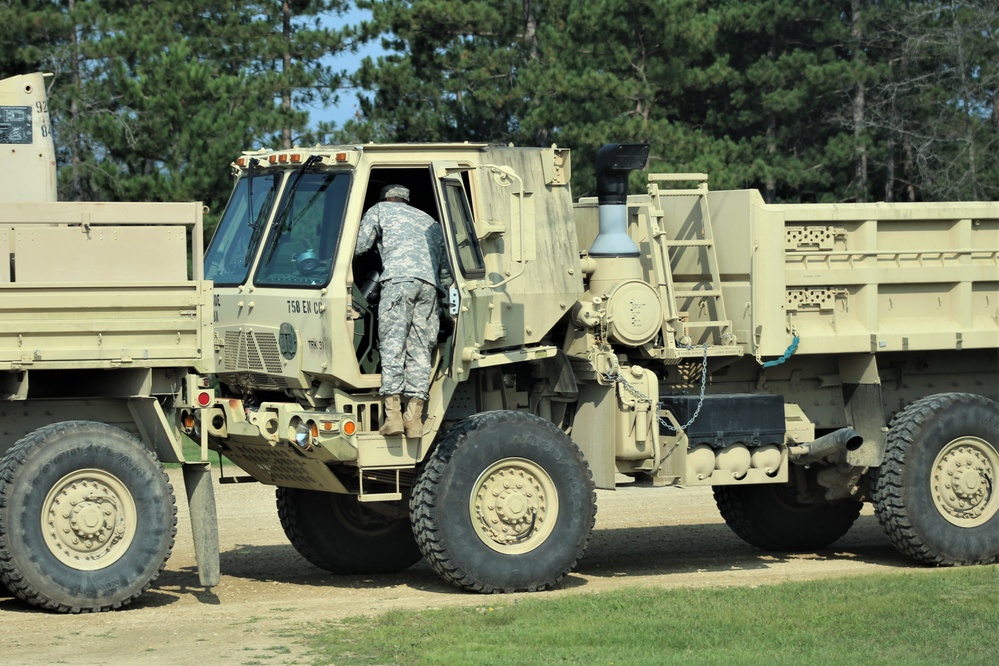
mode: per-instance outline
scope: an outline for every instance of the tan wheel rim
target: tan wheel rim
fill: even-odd
[[[99,570],[112,564],[122,557],[133,542],[136,530],[136,507],[130,492],[120,480],[110,473],[95,469],[82,469],[67,475],[54,484],[46,497],[41,516],[43,537],[47,547],[60,562],[78,570]]]
[[[949,522],[960,527],[969,528],[976,527],[986,523],[999,511],[999,496],[996,492],[995,484],[999,474],[999,454],[994,447],[984,440],[974,437],[962,437],[949,442],[937,456],[933,468],[932,488],[934,505],[943,517]]]
[[[491,465],[478,478],[472,488],[469,507],[471,519],[477,535],[490,548],[503,554],[522,554],[536,549],[547,540],[555,526],[559,510],[557,493],[552,479],[542,467],[529,460],[521,458],[506,458]]]

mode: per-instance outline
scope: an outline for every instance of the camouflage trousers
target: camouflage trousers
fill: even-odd
[[[410,398],[427,399],[430,381],[432,349],[436,345],[439,326],[438,295],[435,286],[417,279],[411,280],[392,280],[383,284],[378,308],[379,346],[381,361],[381,395],[403,395]]]

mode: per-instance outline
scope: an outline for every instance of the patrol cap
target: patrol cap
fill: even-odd
[[[409,189],[401,185],[395,184],[391,184],[384,187],[381,191],[381,200],[385,200],[389,198],[398,198],[402,199],[408,203],[410,198],[410,193]]]

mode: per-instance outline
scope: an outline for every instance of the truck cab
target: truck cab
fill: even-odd
[[[209,432],[227,456],[264,480],[281,485],[298,485],[344,492],[322,469],[331,462],[374,466],[412,464],[421,458],[445,419],[456,420],[482,409],[483,404],[451,404],[454,391],[479,366],[516,359],[555,357],[549,331],[582,292],[572,208],[568,187],[565,151],[499,148],[480,144],[447,145],[334,147],[246,153],[234,161],[235,188],[205,257],[206,276],[215,282],[215,362],[224,397],[241,400],[241,408],[209,421]],[[382,187],[393,182],[410,188],[411,204],[443,225],[450,270],[455,279],[444,313],[445,324],[437,348],[425,436],[419,440],[385,444],[377,434],[381,416],[376,304],[380,260],[375,250],[355,257],[354,250],[361,217],[377,200]],[[545,188],[547,224],[562,226],[567,241],[556,246],[536,247],[531,236],[535,222],[534,190]],[[293,456],[286,474],[254,463],[256,447],[266,445],[271,456],[279,444],[301,442],[311,427],[319,433]],[[300,467],[313,469],[316,476],[303,483]]]

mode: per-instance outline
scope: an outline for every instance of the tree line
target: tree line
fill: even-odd
[[[710,173],[712,189],[757,187],[768,201],[999,200],[999,0],[373,0],[174,0],[170,2],[107,0],[0,0],[0,77],[40,70],[54,72],[50,104],[58,151],[60,197],[71,200],[204,200],[218,215],[232,187],[227,165],[245,148],[376,141],[474,141],[563,146],[575,150],[573,188],[577,196],[593,192],[592,159],[598,146],[611,142],[650,142],[650,169]],[[364,59],[356,71],[337,71],[330,58],[374,40],[380,40],[384,55]],[[359,113],[341,125],[310,120],[321,107],[357,95]],[[347,21],[349,10],[368,10],[364,21]]]

